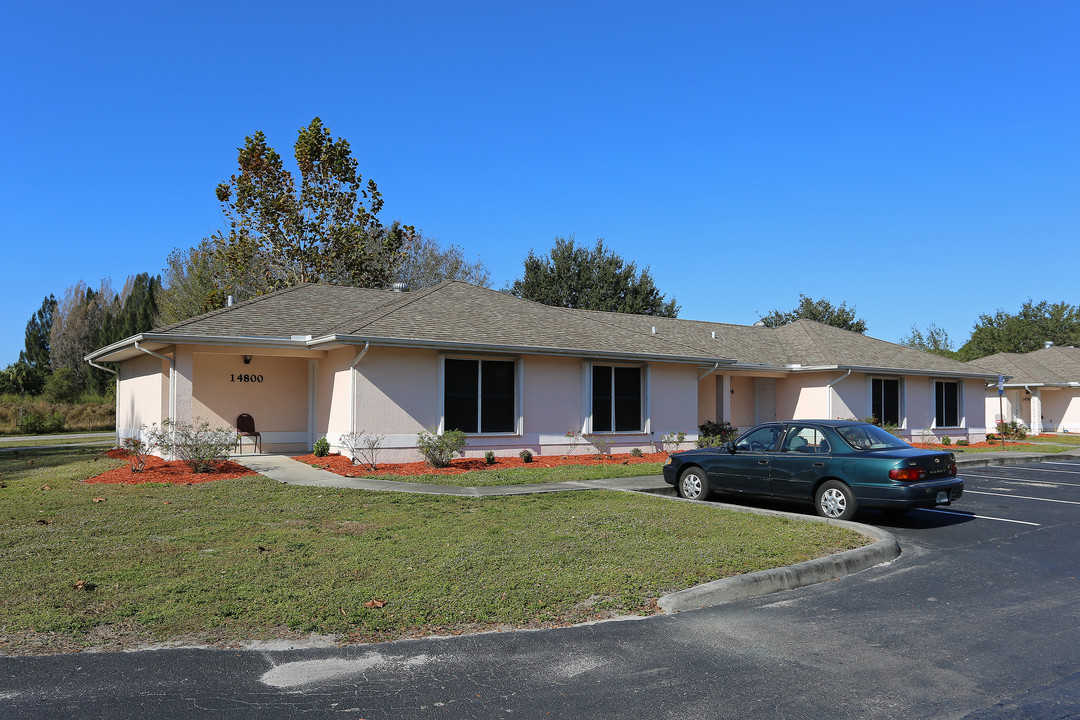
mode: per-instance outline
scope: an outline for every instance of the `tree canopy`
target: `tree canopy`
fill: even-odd
[[[959,359],[967,361],[1001,352],[1024,353],[1043,348],[1046,340],[1058,345],[1080,345],[1080,307],[1063,302],[1051,303],[1044,301],[1037,303],[1027,300],[1016,314],[1012,314],[1000,309],[993,314],[981,314],[974,326],[971,337],[958,351]]]
[[[300,175],[299,184],[284,166],[281,155],[268,144],[261,130],[247,137],[237,156],[238,172],[217,186],[216,196],[228,221],[228,229],[218,234],[215,249],[240,277],[256,272],[261,276],[263,292],[306,282],[332,282],[363,287],[386,287],[392,280],[393,270],[400,261],[403,244],[415,233],[414,228],[396,223],[386,227],[377,219],[384,202],[374,179],[364,183],[347,139],[335,139],[317,116],[299,134],[294,146],[294,155]]]
[[[395,281],[404,283],[411,289],[418,289],[434,285],[445,280],[458,280],[485,287],[490,287],[490,272],[480,258],[474,261],[467,260],[461,247],[452,244],[444,247],[436,240],[417,232],[415,236],[404,245],[402,261],[394,272]]]
[[[793,310],[786,312],[777,309],[760,318],[764,325],[768,327],[779,327],[799,319],[807,319],[828,325],[863,334],[869,328],[864,320],[856,318],[854,306],[850,308],[843,302],[838,306],[834,306],[828,299],[815,300],[801,293],[799,302]]]
[[[647,267],[639,272],[634,262],[627,263],[621,257],[604,247],[603,240],[599,238],[593,248],[577,244],[572,236],[568,238],[556,237],[554,245],[547,255],[538,256],[531,250],[525,260],[523,277],[514,281],[508,290],[513,295],[548,305],[561,307],[671,317],[676,317],[679,309],[674,298],[667,300],[657,288]]]
[[[932,322],[924,334],[916,325],[912,324],[911,333],[900,340],[899,344],[916,349],[942,356],[955,359],[957,354],[953,347],[953,343],[947,332]]]

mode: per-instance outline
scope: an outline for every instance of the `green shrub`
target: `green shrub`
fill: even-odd
[[[953,443],[951,437],[946,435],[947,436],[943,436],[941,440],[941,444],[945,446],[949,446]]]
[[[699,448],[719,446],[735,439],[738,435],[739,429],[726,421],[719,423],[711,421],[707,421],[699,426],[699,436],[695,442],[695,446]]]
[[[968,439],[964,438],[961,438],[957,440],[957,445],[960,446],[965,447],[969,445],[970,444]]]
[[[65,424],[64,417],[59,411],[54,411],[44,416],[34,413],[30,413],[23,417],[21,427],[22,431],[29,434],[51,433],[63,431]]]
[[[612,447],[616,439],[614,435],[599,433],[581,434],[586,441],[593,445],[596,450],[598,455],[609,455]]]
[[[529,449],[523,449],[519,454],[519,456],[524,463],[531,463],[533,459],[533,455]]]
[[[636,458],[643,457],[643,453],[640,448],[634,447],[636,448],[631,449],[630,454],[631,456]]]
[[[1016,421],[1010,421],[1006,423],[1000,422],[997,423],[997,432],[1006,439],[1012,439],[1021,440],[1027,437],[1027,429],[1023,424]]]
[[[324,457],[328,455],[330,451],[330,445],[327,439],[324,437],[315,441],[313,448],[313,454],[317,457]]]
[[[495,464],[496,460],[495,453],[490,449],[485,452],[484,456],[486,464],[490,465]]]
[[[455,454],[462,455],[467,442],[466,432],[459,430],[449,430],[440,435],[436,431],[421,430],[417,435],[417,447],[429,465],[435,468],[447,467]]]

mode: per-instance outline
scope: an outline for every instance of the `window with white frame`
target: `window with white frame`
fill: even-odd
[[[871,385],[871,413],[877,422],[883,425],[901,426],[901,379],[889,378],[872,378]]]
[[[594,365],[592,367],[592,432],[641,432],[643,423],[643,397],[642,368],[635,366]]]
[[[444,358],[443,401],[444,428],[448,430],[461,430],[469,434],[502,433],[516,433],[517,423],[516,392],[516,363],[511,360],[499,360]]]
[[[961,423],[960,418],[960,383],[955,381],[935,381],[935,427],[959,427]]]

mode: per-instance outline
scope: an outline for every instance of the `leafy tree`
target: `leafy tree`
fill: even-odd
[[[957,358],[957,353],[953,347],[953,343],[947,332],[932,322],[925,334],[913,323],[910,334],[901,339],[899,344],[909,347],[949,358]]]
[[[97,291],[90,288],[82,280],[69,287],[59,301],[54,313],[50,336],[50,360],[53,372],[65,367],[71,369],[80,384],[85,386],[89,368],[83,360],[84,356],[98,346],[106,315],[119,300],[106,279]]]
[[[850,308],[843,302],[838,306],[834,306],[828,299],[815,300],[801,293],[798,305],[791,312],[784,312],[778,309],[774,310],[760,319],[766,327],[779,327],[799,319],[807,319],[862,334],[867,331],[867,325],[864,320],[855,318],[855,307]]]
[[[12,394],[35,395],[40,393],[48,376],[46,369],[35,367],[21,360],[0,371],[0,394]]]
[[[455,245],[441,246],[438,241],[418,232],[404,247],[404,257],[394,275],[396,281],[405,283],[410,289],[418,289],[431,286],[446,280],[458,280],[485,287],[490,287],[490,272],[481,260],[470,261],[465,258],[463,250]]]
[[[50,336],[54,313],[57,306],[57,300],[51,294],[44,299],[41,307],[28,322],[25,331],[25,349],[20,352],[19,362],[41,370],[47,374],[50,370]]]
[[[959,359],[966,361],[1001,352],[1025,353],[1043,348],[1046,340],[1059,345],[1080,345],[1080,307],[1070,305],[1064,302],[1052,303],[1044,301],[1038,303],[1028,300],[1015,315],[1000,309],[994,314],[982,314],[974,326],[971,337],[958,351]]]
[[[591,248],[576,243],[572,235],[569,239],[556,237],[554,246],[546,256],[538,256],[531,250],[525,260],[523,277],[514,281],[508,290],[513,295],[552,306],[670,317],[676,317],[679,309],[674,298],[668,300],[659,292],[647,267],[639,272],[633,262],[627,263],[619,256],[604,247],[602,238]]]
[[[62,367],[51,374],[45,381],[42,394],[50,401],[61,403],[74,403],[83,392],[83,384],[70,367]]]
[[[156,294],[157,310],[152,326],[168,325],[224,306],[228,295],[232,295],[237,302],[249,299],[262,293],[264,272],[259,255],[255,254],[247,258],[239,265],[230,264],[230,257],[233,253],[222,238],[209,238],[186,250],[174,249],[168,257],[160,292]]]
[[[341,282],[364,287],[387,287],[401,256],[401,248],[416,230],[396,223],[386,228],[377,218],[384,201],[373,179],[364,184],[346,139],[334,139],[318,117],[301,129],[293,150],[300,173],[299,186],[260,130],[247,138],[238,152],[238,173],[217,186],[216,194],[229,223],[228,231],[215,236],[217,260],[243,278],[257,272],[263,280],[256,294],[305,282]],[[231,283],[225,282],[226,294],[241,295],[232,290]]]

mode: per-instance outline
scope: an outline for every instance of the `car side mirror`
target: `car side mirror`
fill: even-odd
[[[736,454],[736,447],[734,442],[730,441],[724,444],[724,449],[732,455]]]

